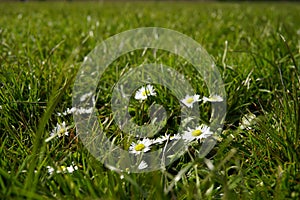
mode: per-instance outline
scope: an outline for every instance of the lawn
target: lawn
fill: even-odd
[[[67,2],[53,3],[45,2],[5,3],[1,2],[0,7],[0,184],[0,199],[300,199],[300,193],[300,25],[300,3],[245,3],[147,2]],[[211,132],[211,137],[217,140],[216,146],[204,157],[199,155],[199,150],[208,138],[196,139],[189,143],[187,150],[176,160],[163,168],[149,172],[137,173],[128,168],[121,170],[106,166],[89,151],[77,130],[79,126],[74,119],[77,111],[72,106],[74,84],[82,65],[96,46],[105,40],[121,32],[142,27],[160,27],[175,30],[198,42],[211,57],[220,73],[226,94],[222,99],[226,106],[226,117],[222,122],[222,128]],[[158,141],[171,142],[183,121],[180,115],[180,109],[190,108],[168,88],[159,84],[145,85],[150,91],[144,91],[146,100],[141,97],[143,90],[137,90],[129,98],[130,105],[127,110],[135,124],[140,125],[152,123],[148,116],[151,104],[157,103],[163,105],[168,117],[163,127],[155,136],[151,136],[151,146],[146,141],[141,145],[135,137],[122,130],[116,123],[112,110],[112,92],[117,82],[126,74],[146,63],[164,64],[179,72],[191,85],[202,100],[196,108],[200,111],[196,117],[208,128],[213,105],[217,102],[203,102],[203,97],[209,97],[208,89],[202,76],[182,57],[163,50],[141,49],[125,54],[114,60],[98,82],[95,108],[99,124],[111,141],[126,151],[131,151],[131,155],[142,155],[141,150],[152,152],[164,146]],[[138,162],[138,169],[146,169],[151,163]],[[169,83],[175,88],[181,86],[179,80]],[[202,127],[201,131],[207,133],[206,129]],[[200,134],[199,130],[191,133]],[[82,111],[90,114],[88,109]],[[155,147],[153,141],[158,142]],[[84,98],[89,98],[89,93]]]

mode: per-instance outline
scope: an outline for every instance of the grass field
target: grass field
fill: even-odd
[[[159,3],[151,2],[96,3],[67,3],[28,2],[24,3],[0,3],[0,10],[0,162],[0,199],[253,199],[300,199],[300,79],[299,75],[300,61],[300,3],[245,3],[241,4],[229,3]],[[124,31],[140,27],[163,27],[178,31],[192,38],[203,46],[215,61],[224,82],[227,95],[227,113],[222,133],[219,137],[217,144],[205,158],[197,158],[197,151],[199,144],[192,145],[186,153],[164,170],[142,173],[134,173],[109,170],[88,152],[77,136],[74,122],[71,114],[63,113],[72,108],[72,90],[75,76],[86,55],[105,39]],[[106,126],[110,135],[115,136],[125,149],[129,148],[131,140],[114,125],[110,107],[111,90],[122,70],[136,66],[146,61],[162,62],[177,69],[185,67],[185,76],[194,81],[194,72],[185,61],[163,52],[157,57],[148,52],[144,58],[140,56],[143,51],[138,51],[121,57],[114,62],[111,70],[106,73],[99,87],[102,93],[96,101],[101,123]],[[180,105],[165,95],[155,97],[169,108],[175,108]],[[192,85],[201,96],[207,93],[204,83],[195,81]],[[202,106],[201,119],[209,119],[209,106]],[[169,128],[161,130],[172,132],[175,122],[168,122]],[[134,115],[141,114],[136,101],[133,110]],[[63,134],[46,142],[51,133]],[[65,129],[55,129],[56,125],[65,122]],[[253,119],[250,124],[245,123],[245,116]],[[164,88],[156,87],[157,91],[164,91]],[[136,119],[137,123],[144,123],[142,119]]]

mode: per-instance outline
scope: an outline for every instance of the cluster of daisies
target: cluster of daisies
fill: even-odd
[[[138,155],[144,152],[150,151],[152,146],[158,144],[162,144],[168,141],[183,139],[187,144],[195,140],[202,140],[212,135],[214,133],[210,129],[210,127],[204,124],[201,125],[194,128],[187,127],[187,128],[182,134],[178,133],[174,135],[167,135],[161,136],[155,139],[144,138],[141,140],[134,142],[132,142],[129,148],[129,152]],[[209,97],[203,97],[201,100],[200,95],[194,94],[196,95],[186,95],[184,99],[180,100],[180,102],[189,108],[193,108],[193,105],[197,102],[203,101],[204,102],[222,102],[223,98],[218,95],[213,95]],[[148,97],[157,95],[156,91],[152,85],[149,84],[137,90],[134,97],[136,100],[145,101]],[[191,117],[186,119],[189,120],[194,119]]]
[[[192,108],[194,103],[201,101],[206,102],[222,102],[223,100],[223,98],[221,96],[217,95],[211,95],[210,97],[206,97],[204,96],[201,100],[200,95],[195,94],[197,95],[186,95],[186,97],[180,101],[186,106]],[[156,96],[157,94],[153,86],[149,84],[144,87],[139,88],[135,94],[135,99],[137,100],[141,100],[141,101],[145,100],[150,96]]]
[[[166,134],[156,138],[152,139],[148,138],[144,138],[131,143],[128,152],[137,156],[150,151],[159,145],[164,145],[174,140],[182,140],[188,145],[194,142],[200,142],[213,134],[208,125],[202,124],[199,126],[193,126],[191,125],[187,126],[194,118],[192,115],[182,121],[183,127],[187,127],[181,133],[173,134]],[[222,102],[223,98],[218,95],[213,95],[206,97],[200,98],[200,95],[197,94],[193,95],[187,95],[182,99],[180,101],[181,104],[189,109],[194,107],[197,102]],[[49,137],[44,141],[48,142],[54,138],[58,138],[69,135],[69,130],[74,127],[74,125],[68,126],[64,120],[62,123],[57,123],[57,124],[50,133],[50,137]],[[135,92],[134,98],[142,102],[143,102],[151,96],[156,96],[157,93],[152,85],[149,84],[145,86],[140,88]],[[256,121],[256,117],[253,113],[249,113],[242,117],[241,122],[239,128],[242,129],[250,130]],[[50,175],[54,173],[72,173],[79,169],[73,162],[71,166],[61,166],[56,169],[50,166],[47,166],[47,170]],[[76,108],[72,107],[74,108],[69,108],[65,111],[61,113],[56,114],[61,117],[72,114],[88,114],[92,113],[93,107],[87,109],[85,108]],[[148,167],[148,163],[142,159],[137,165],[140,170],[144,169]],[[84,101],[88,98],[93,98],[91,93],[83,94],[79,101]]]
[[[57,167],[57,170],[55,170],[55,168],[51,166],[46,166],[47,171],[49,175],[51,175],[55,173],[60,174],[60,173],[65,174],[69,173],[70,174],[78,170],[78,167],[73,161],[72,164],[68,166],[64,166],[64,165]],[[22,170],[19,172],[23,173],[27,173],[29,171],[25,170]],[[34,169],[34,173],[36,173],[39,171],[35,170]],[[11,172],[12,171],[8,171],[9,175]]]
[[[168,134],[155,138],[156,139],[144,138],[139,140],[131,143],[128,151],[133,154],[140,155],[151,150],[155,145],[163,145],[169,141],[182,139],[187,145],[194,141],[201,141],[206,138],[212,135],[213,133],[210,129],[210,127],[204,124],[200,124],[202,125],[193,128],[187,127],[182,133],[178,133],[174,135]],[[210,97],[206,97],[200,98],[200,95],[197,94],[193,95],[187,95],[179,101],[188,108],[192,108],[198,102],[202,101],[203,103],[208,102],[222,102],[223,98],[218,95],[211,95]],[[65,120],[61,123],[57,123],[56,127],[52,130],[49,137],[44,141],[48,142],[54,138],[58,137],[59,138],[69,134],[69,129],[74,127],[72,126],[67,126]],[[142,102],[146,100],[151,96],[156,96],[157,93],[152,85],[149,84],[140,88],[135,92],[134,98]],[[61,113],[57,113],[58,116],[65,116],[71,114],[88,114],[92,113],[92,107],[88,109],[82,108],[68,108],[65,112]],[[61,167],[61,170],[55,171],[54,168],[50,167],[47,168],[49,173],[71,173],[79,168],[70,165],[69,167]],[[80,101],[84,101],[88,98],[92,97],[92,93],[87,93],[80,98]],[[139,164],[138,168],[141,169],[147,168],[147,164],[144,160]],[[192,117],[188,117],[181,123],[187,124],[195,118]]]
[[[57,123],[56,127],[51,131],[50,136],[44,141],[47,142],[48,142],[54,138],[57,137],[59,138],[65,135],[68,136],[68,130],[74,126],[67,126],[65,121],[61,122],[63,123]],[[72,114],[80,114],[78,115],[85,114],[91,114],[93,111],[93,107],[91,106],[92,107],[84,108],[83,107],[77,108],[76,107],[68,108],[63,112],[62,113],[58,112],[57,115],[57,116],[61,117],[66,116]],[[93,102],[94,105],[95,103],[95,99],[92,95],[94,94],[91,92],[84,94],[80,97],[80,102],[84,102],[85,101],[89,98],[91,98]]]
[[[78,170],[78,165],[77,167],[73,161],[72,164],[69,166],[63,166],[65,165],[60,166],[57,170],[51,166],[46,166],[48,173],[51,175],[55,173],[72,173],[77,170]]]

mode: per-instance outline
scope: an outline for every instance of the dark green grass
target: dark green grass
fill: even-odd
[[[300,5],[295,3],[226,4],[204,3],[91,3],[17,3],[0,3],[0,134],[0,199],[128,199],[298,199],[300,195],[300,153],[299,109],[300,25]],[[227,94],[227,115],[223,132],[217,146],[203,159],[196,159],[193,148],[164,171],[139,174],[120,174],[109,170],[89,154],[80,141],[72,137],[56,138],[47,144],[43,142],[58,121],[66,121],[68,125],[73,123],[72,117],[58,117],[56,113],[71,107],[72,85],[77,71],[85,56],[99,43],[110,36],[129,29],[149,26],[169,28],[183,33],[200,43],[214,59],[222,75]],[[126,66],[134,66],[144,60],[137,54],[127,54],[112,65],[121,66],[116,72],[107,73],[105,81],[101,87],[105,95],[98,100],[100,117],[111,119],[109,107],[104,104],[110,100],[110,90],[119,72]],[[48,174],[45,166],[69,166],[73,161],[79,169],[71,174]],[[238,127],[243,114],[254,113],[258,116],[257,123],[249,130],[242,130]],[[180,70],[180,64],[187,67],[181,59],[167,55],[160,59],[168,65]],[[203,84],[195,85],[196,90],[202,91]],[[187,70],[187,76],[193,77],[193,73]],[[76,135],[76,130],[72,127],[70,131]],[[213,165],[214,169],[209,168],[209,163]]]

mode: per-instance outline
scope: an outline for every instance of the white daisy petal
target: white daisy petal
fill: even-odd
[[[152,85],[147,85],[146,88],[148,96],[156,96],[156,93]]]
[[[183,120],[182,121],[182,127],[187,127],[185,126],[195,118],[192,117],[188,117]]]
[[[57,122],[57,125],[53,131],[52,132],[53,136],[55,133],[58,137],[62,137],[64,135],[68,135],[68,133],[65,121],[64,120],[62,124],[58,124]]]
[[[83,95],[80,97],[80,101],[82,102],[89,98],[91,95],[92,97],[92,94],[94,93],[90,92],[88,93],[87,93]]]
[[[47,170],[50,175],[54,173],[54,171],[55,171],[53,167],[49,166],[46,166]]]
[[[179,133],[176,134],[172,136],[170,136],[170,140],[172,141],[173,140],[178,140],[182,138],[181,134]]]
[[[203,100],[204,104],[206,102],[222,102],[223,100],[223,98],[221,96],[217,95],[212,95],[209,97],[205,97],[204,95]]]
[[[153,144],[161,144],[168,140],[170,137],[170,135],[169,135],[165,134],[167,135],[161,136],[157,138],[153,141]]]
[[[148,164],[143,160],[142,160],[138,167],[138,169],[142,170],[143,169],[147,168],[148,166]]]
[[[153,140],[152,144],[161,144],[169,140],[170,141],[174,140],[178,140],[181,139],[181,134],[178,133],[174,135],[166,134],[163,136],[161,136]]]
[[[68,173],[72,173],[76,170],[72,167],[74,166],[70,166],[66,168],[66,170]]]
[[[74,112],[77,114],[91,114],[93,110],[93,107],[87,108],[86,108],[81,107]]]

